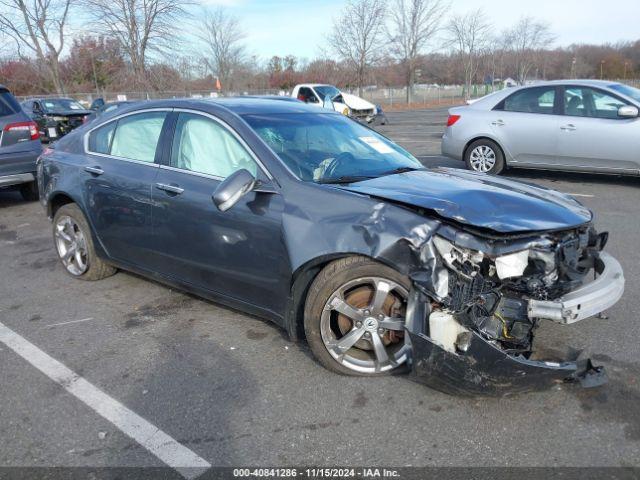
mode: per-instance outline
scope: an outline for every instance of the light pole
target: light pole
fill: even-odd
[[[603,66],[605,62],[603,59],[600,63],[600,78],[602,81],[603,77]]]
[[[572,60],[571,71],[570,76],[573,80],[575,78],[575,74],[576,62],[577,61],[575,57]]]

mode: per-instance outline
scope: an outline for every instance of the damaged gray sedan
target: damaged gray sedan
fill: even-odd
[[[292,339],[306,339],[317,359],[328,369],[347,375],[378,375],[409,370],[416,380],[446,392],[471,395],[497,395],[544,388],[562,381],[579,381],[588,386],[602,383],[606,378],[602,367],[594,367],[588,359],[562,362],[534,358],[532,345],[535,328],[544,319],[568,325],[615,305],[624,291],[624,275],[618,262],[603,251],[608,235],[594,231],[591,212],[567,195],[539,187],[460,170],[424,168],[414,157],[381,135],[341,115],[298,103],[261,99],[228,99],[212,101],[174,100],[132,105],[72,132],[40,157],[38,170],[41,201],[53,223],[53,239],[62,264],[71,277],[96,281],[124,268],[212,300],[271,320],[284,327]]]

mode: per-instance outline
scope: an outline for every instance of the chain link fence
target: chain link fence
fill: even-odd
[[[388,109],[395,109],[443,106],[462,103],[468,98],[477,98],[507,87],[501,85],[472,85],[468,97],[464,86],[458,85],[415,85],[409,101],[407,99],[407,87],[366,87],[361,97],[370,102]],[[123,100],[139,100],[185,98],[214,98],[222,96],[269,96],[273,95],[286,96],[291,94],[291,90],[273,89],[252,89],[240,91],[229,91],[220,93],[213,89],[207,90],[189,90],[191,89],[162,91],[140,92],[130,91],[110,92],[72,93],[64,96],[75,99],[88,106],[97,98],[102,98],[107,102]],[[640,80],[612,80],[612,82],[625,83],[640,89]],[[43,95],[38,98],[53,98],[61,95]],[[349,93],[358,94],[355,89],[345,89]],[[19,100],[27,99],[23,97]]]

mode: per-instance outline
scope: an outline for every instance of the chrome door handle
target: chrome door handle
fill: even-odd
[[[156,188],[171,193],[176,194],[178,195],[183,193],[184,189],[174,185],[169,185],[160,183],[156,183]]]
[[[493,120],[492,125],[497,126],[504,126],[504,124],[503,120],[499,120],[501,119],[494,121]]]
[[[576,129],[575,125],[571,124],[567,124],[569,125],[562,126],[561,129],[561,130],[566,131],[575,131]]]
[[[88,166],[84,168],[84,170],[92,174],[96,175],[100,175],[104,174],[104,170],[97,166],[93,167]]]

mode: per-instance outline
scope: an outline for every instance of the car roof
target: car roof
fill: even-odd
[[[230,97],[226,98],[196,99],[181,99],[151,100],[143,102],[137,102],[130,111],[142,109],[157,108],[189,108],[212,112],[217,108],[221,107],[238,115],[263,114],[321,113],[332,114],[338,114],[337,112],[327,109],[320,110],[317,106],[309,105],[302,102],[283,101],[282,99],[276,99],[249,97]]]
[[[518,88],[523,88],[535,86],[554,85],[563,85],[567,84],[574,85],[595,86],[600,87],[607,87],[611,85],[618,84],[619,82],[607,80],[585,79],[559,79],[561,80],[556,80],[535,82],[530,84],[524,85]]]

